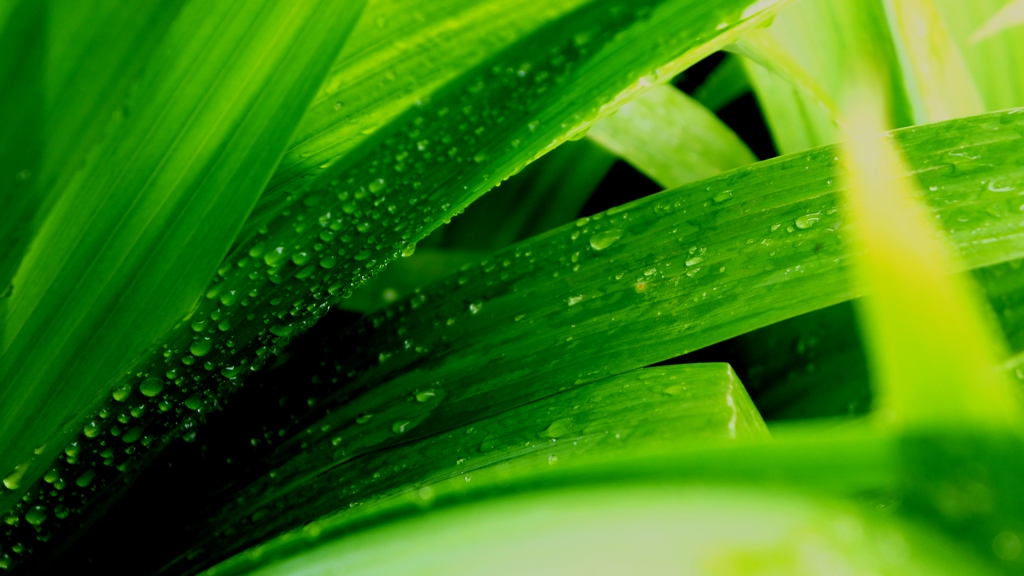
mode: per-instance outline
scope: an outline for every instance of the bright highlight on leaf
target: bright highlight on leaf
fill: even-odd
[[[934,426],[953,423],[995,427],[1020,425],[1022,414],[1020,396],[1000,368],[1006,349],[976,286],[967,278],[953,274],[962,269],[919,205],[919,194],[890,138],[880,135],[884,126],[877,96],[864,89],[850,107],[858,111],[847,126],[849,135],[845,153],[850,190],[847,196],[854,261],[854,280],[866,295],[860,308],[879,397],[878,409],[883,419],[900,426]]]
[[[1024,24],[1024,0],[1009,0],[1006,4],[978,29],[975,33],[971,35],[970,40],[975,43],[983,41],[995,35]]]
[[[595,125],[588,133],[589,138],[629,162],[656,182],[667,188],[672,188],[754,162],[756,158],[741,140],[712,113],[689,96],[670,86],[658,86],[623,106],[618,112]]]

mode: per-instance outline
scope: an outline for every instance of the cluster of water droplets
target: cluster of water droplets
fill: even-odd
[[[308,328],[336,301],[381,270],[389,260],[411,252],[414,242],[485,190],[521,168],[549,138],[582,121],[594,112],[577,112],[560,123],[542,126],[531,112],[569,78],[583,61],[638,14],[621,6],[562,40],[547,40],[537,60],[496,61],[430,99],[421,100],[367,154],[329,164],[313,184],[290,195],[283,210],[230,252],[195,308],[150,356],[117,383],[103,407],[87,416],[80,431],[41,480],[8,512],[4,539],[18,555],[33,541],[45,542],[54,520],[82,511],[100,488],[131,468],[145,448],[156,448],[176,437],[192,442],[207,412],[219,409],[224,399],[240,386],[245,375],[258,370],[297,334]],[[7,489],[20,490],[22,477],[46,464],[30,460],[7,475]],[[488,160],[496,154],[510,159],[502,174],[490,173]],[[387,426],[390,434],[403,434],[413,427],[413,421],[396,421]],[[484,305],[482,300],[467,304],[467,314],[477,314]],[[609,237],[597,239],[595,249],[603,249],[615,241]],[[386,350],[374,356],[382,362],[394,353]]]

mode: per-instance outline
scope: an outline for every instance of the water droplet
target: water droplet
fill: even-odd
[[[568,298],[568,306],[573,306],[577,304],[583,300],[583,295],[576,295]]]
[[[231,379],[236,377],[243,372],[244,368],[241,366],[227,366],[220,371],[221,375],[227,378]]]
[[[309,262],[311,257],[308,251],[299,251],[291,255],[292,262],[298,266],[302,266]]]
[[[230,290],[221,295],[220,298],[221,303],[225,306],[231,306],[236,303],[237,299],[237,290]]]
[[[282,337],[290,335],[294,331],[295,327],[292,325],[275,325],[268,329],[274,335]]]
[[[397,434],[404,434],[410,427],[411,421],[399,421],[394,423],[392,427],[392,431]]]
[[[115,387],[112,392],[112,396],[115,401],[122,402],[129,396],[131,389],[126,385],[121,384]]]
[[[401,255],[404,257],[409,257],[413,255],[416,249],[416,245],[417,244],[413,243],[408,245],[402,250]]]
[[[371,414],[366,413],[361,415],[356,418],[356,423],[359,424],[364,424],[368,422],[372,419],[373,415]]]
[[[731,199],[733,195],[731,190],[726,190],[720,192],[713,197],[713,201],[716,203],[722,203]]]
[[[140,392],[145,396],[150,397],[154,397],[160,394],[164,386],[164,382],[160,379],[153,377],[151,377],[144,380],[139,387]]]
[[[821,214],[820,212],[813,212],[815,213],[806,214],[795,219],[795,226],[800,229],[808,229],[812,227],[820,220]]]
[[[549,425],[541,434],[541,436],[552,438],[557,438],[565,435],[569,433],[573,430],[574,418],[569,417],[556,420]]]
[[[123,442],[128,443],[133,443],[141,437],[143,430],[142,426],[137,426],[128,430],[121,438]]]
[[[690,267],[703,262],[703,258],[699,256],[694,256],[685,261],[685,266]]]
[[[477,302],[470,303],[468,308],[470,313],[474,315],[478,313],[482,308],[482,301],[475,301]]]
[[[1015,190],[1014,184],[997,178],[988,182],[987,189],[992,192],[1000,193],[1009,192]]]
[[[386,184],[385,179],[379,178],[370,183],[368,186],[368,190],[374,194],[378,194],[385,188]]]
[[[76,480],[76,484],[80,487],[86,487],[90,485],[96,475],[95,469],[88,469],[79,476]]]
[[[619,230],[609,230],[603,232],[597,233],[591,236],[590,240],[590,244],[593,249],[597,251],[600,251],[605,249],[616,243],[622,236],[622,232]]]
[[[1011,531],[1003,531],[996,535],[993,541],[993,549],[995,553],[1000,559],[1008,561],[1013,560],[1019,557],[1022,549],[1022,543],[1020,537],[1015,533]]]
[[[25,461],[15,467],[14,471],[13,471],[2,480],[5,487],[11,490],[17,489],[20,485],[20,481],[29,468],[31,461]]]
[[[488,154],[484,151],[478,151],[473,157],[474,162],[481,163],[485,162],[488,158]]]
[[[45,507],[38,505],[32,507],[26,512],[25,517],[26,521],[34,526],[39,526],[45,521],[48,516],[48,513]]]
[[[285,260],[284,250],[284,246],[279,246],[263,255],[263,259],[266,265],[273,267],[280,265]]]
[[[212,339],[208,337],[203,337],[193,341],[189,349],[194,356],[201,357],[209,353],[212,348]]]
[[[93,438],[99,435],[100,430],[100,426],[98,422],[93,420],[84,425],[83,432],[86,437]]]
[[[417,402],[423,403],[428,402],[432,400],[436,397],[436,392],[432,388],[427,390],[421,391],[415,394],[415,398]]]

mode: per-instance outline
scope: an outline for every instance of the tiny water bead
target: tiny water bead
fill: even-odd
[[[163,380],[153,377],[145,379],[139,386],[139,389],[142,394],[147,397],[154,397],[159,395],[163,389],[164,385]]]

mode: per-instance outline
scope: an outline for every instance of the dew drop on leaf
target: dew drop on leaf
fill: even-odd
[[[621,230],[610,230],[598,233],[591,236],[590,240],[590,244],[593,249],[599,251],[606,249],[615,243],[621,238],[622,234]]]
[[[798,229],[808,229],[812,227],[820,220],[821,214],[820,212],[816,212],[808,214],[796,218],[795,224]]]
[[[153,397],[159,395],[163,388],[164,384],[162,380],[154,377],[151,377],[146,379],[140,384],[139,389],[144,396]]]

